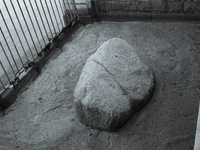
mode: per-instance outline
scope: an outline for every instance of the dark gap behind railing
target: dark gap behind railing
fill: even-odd
[[[55,43],[63,33],[69,31],[72,26],[77,20],[78,15],[76,9],[76,7],[73,0],[32,0],[28,1],[24,0],[0,0],[0,94],[8,88],[13,88],[17,83],[20,79],[20,75],[25,72],[29,70],[32,66],[32,62],[38,57],[43,56],[51,47],[62,48]],[[68,19],[63,20],[63,16]]]

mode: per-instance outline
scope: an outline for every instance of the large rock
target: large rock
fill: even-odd
[[[140,109],[147,103],[151,96],[153,92],[154,86],[154,76],[152,72],[147,65],[143,64],[140,59],[134,48],[127,44],[127,42],[121,39],[115,38],[105,42],[86,62],[85,66],[83,68],[77,84],[74,90],[74,102],[77,113],[81,122],[93,128],[97,128],[103,130],[108,130],[113,131],[119,129],[128,119],[132,114]]]

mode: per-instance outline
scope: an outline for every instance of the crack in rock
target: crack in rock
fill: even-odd
[[[106,72],[110,74],[114,80],[120,88],[123,93],[123,95],[127,95],[130,93],[128,92],[121,86],[119,82],[115,79],[114,74],[113,74],[101,63],[93,59],[90,60],[92,61],[104,68]]]

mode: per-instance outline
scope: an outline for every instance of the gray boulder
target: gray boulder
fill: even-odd
[[[85,65],[82,70],[79,80],[74,90],[74,102],[77,113],[81,122],[93,128],[97,128],[101,130],[105,130],[114,131],[120,128],[128,119],[133,113],[141,109],[148,101],[151,97],[153,93],[154,89],[154,77],[153,73],[148,66],[142,63],[136,51],[125,41],[121,39],[116,38],[109,40],[102,44],[96,52],[87,60]]]

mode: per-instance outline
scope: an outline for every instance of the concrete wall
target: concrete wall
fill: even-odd
[[[125,12],[149,12],[168,13],[200,13],[200,0],[92,0],[93,7],[95,11],[106,12],[114,12],[118,11]]]
[[[91,0],[63,0],[62,3],[63,1],[63,6],[64,10],[66,8],[67,10],[72,9],[74,5],[77,7],[75,8],[78,14],[81,15],[87,14],[91,14],[92,12]],[[65,4],[65,8],[64,6]]]

